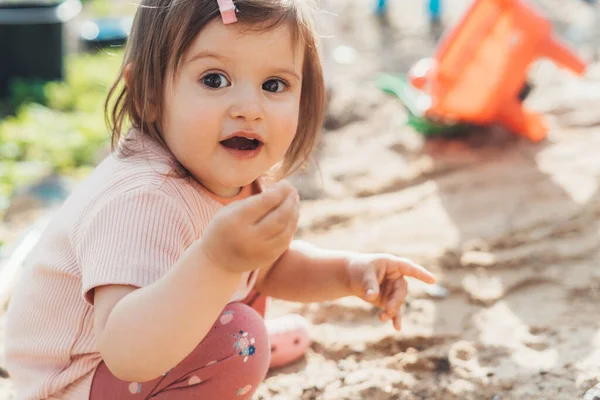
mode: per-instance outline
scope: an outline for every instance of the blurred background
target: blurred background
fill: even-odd
[[[425,86],[419,86],[418,62],[432,57],[443,58],[442,47],[475,3],[502,4],[500,0],[319,0],[321,47],[329,99],[323,137],[310,164],[291,178],[304,200],[298,237],[332,248],[390,252],[416,259],[437,274],[440,284],[429,288],[410,281],[411,292],[405,309],[402,333],[378,322],[376,310],[356,299],[309,305],[273,301],[270,314],[301,313],[312,323],[313,346],[299,363],[270,372],[256,399],[600,399],[600,343],[599,198],[600,156],[600,7],[591,0],[538,0],[526,2],[550,26],[554,35],[586,68],[578,74],[545,57],[535,57],[519,66],[511,52],[504,52],[504,76],[492,68],[469,75],[465,73],[506,50],[508,43],[485,53],[484,40],[503,14],[500,6],[466,35],[468,50],[454,79],[470,76],[468,92],[476,105],[483,93],[505,110],[502,94],[519,78],[515,102],[540,115],[547,128],[541,141],[516,134],[492,117],[488,123],[461,121],[457,113],[432,117],[423,111],[445,93],[434,75],[425,75]],[[117,73],[137,3],[127,0],[0,0],[0,400],[12,399],[10,376],[2,367],[2,314],[22,265],[48,219],[72,189],[108,153],[109,137],[103,114],[105,96]],[[521,26],[525,40],[540,31],[536,24]]]

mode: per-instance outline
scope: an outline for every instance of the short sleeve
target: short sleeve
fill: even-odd
[[[160,278],[171,268],[194,239],[193,226],[187,217],[183,206],[167,194],[152,186],[135,189],[119,195],[102,204],[95,207],[90,212],[89,223],[81,227],[81,234],[76,249],[78,262],[81,269],[82,283],[82,293],[88,304],[93,305],[93,289],[99,286],[112,284],[129,285],[140,287],[147,286]]]

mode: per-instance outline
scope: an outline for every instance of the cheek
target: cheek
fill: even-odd
[[[205,95],[197,82],[189,76],[183,74],[175,86],[171,87],[171,91],[168,95],[168,106],[170,121],[177,131],[196,129],[199,125],[202,126],[213,123],[219,114],[218,110],[221,105],[217,99],[211,98]]]
[[[219,102],[212,99],[208,99],[195,93],[191,89],[181,94],[173,105],[172,110],[173,114],[177,116],[177,120],[181,129],[187,129],[191,128],[196,129],[200,126],[204,126],[213,124],[220,114],[218,111],[220,107]]]
[[[165,130],[166,139],[169,146],[180,161],[185,164],[196,157],[200,154],[211,150],[211,145],[220,131],[220,124],[218,120],[218,112],[214,102],[202,102],[201,105],[196,101],[190,99],[190,101],[181,101],[181,97],[170,104],[168,112],[168,125]]]
[[[281,104],[277,108],[274,113],[275,118],[274,119],[275,123],[274,130],[281,139],[289,145],[291,142],[297,130],[299,119],[299,107],[297,103],[289,102],[291,103]]]

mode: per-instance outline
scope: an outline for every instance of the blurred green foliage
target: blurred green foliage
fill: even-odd
[[[2,199],[6,200],[16,187],[29,183],[45,174],[53,172],[73,176],[84,176],[97,162],[96,156],[101,149],[108,146],[110,139],[104,118],[104,102],[108,91],[117,75],[122,58],[122,51],[90,54],[74,54],[66,57],[66,80],[62,82],[51,82],[47,83],[18,81],[12,83],[8,99],[0,103],[0,211],[2,207]]]
[[[97,18],[100,17],[117,16],[121,17],[126,16],[133,16],[137,8],[137,2],[127,1],[118,1],[120,2],[104,0],[81,0],[87,12]]]

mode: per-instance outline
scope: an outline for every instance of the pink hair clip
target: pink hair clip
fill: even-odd
[[[217,0],[219,6],[219,10],[221,14],[222,20],[224,24],[229,24],[237,22],[237,18],[235,14],[236,9],[234,3],[233,5],[233,0]]]

